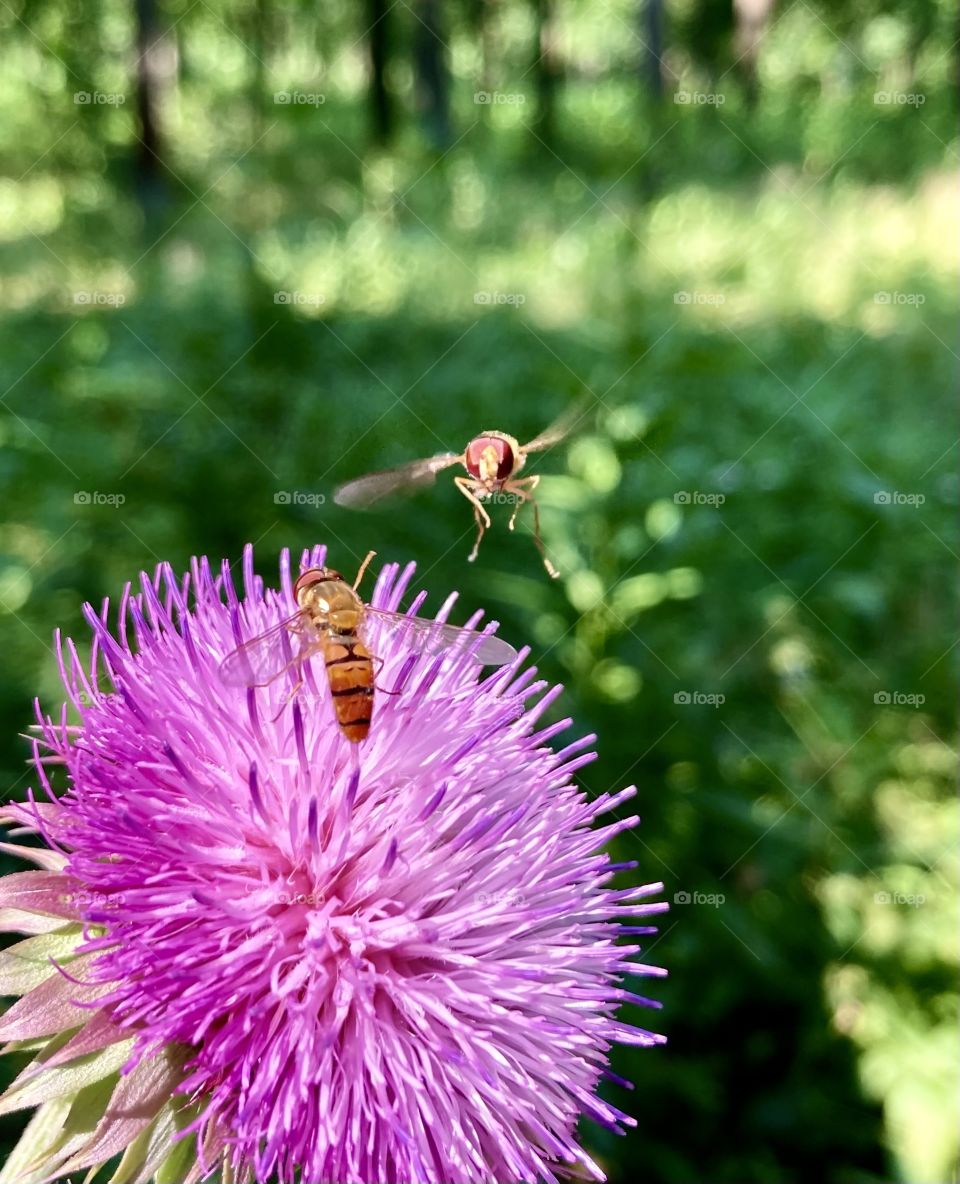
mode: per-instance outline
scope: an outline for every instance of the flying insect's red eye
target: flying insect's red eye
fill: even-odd
[[[495,480],[503,480],[509,477],[515,467],[516,461],[513,451],[507,440],[499,436],[483,435],[474,438],[467,446],[464,462],[466,469],[476,478],[482,478],[486,476],[482,469],[483,458],[488,454],[496,465]]]

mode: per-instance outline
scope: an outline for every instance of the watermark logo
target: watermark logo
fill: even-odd
[[[676,105],[707,106],[721,107],[725,102],[725,95],[721,93],[680,90],[674,93],[673,100]]]
[[[874,93],[873,100],[875,105],[884,106],[912,106],[918,108],[924,105],[926,98],[925,94],[914,92],[890,91],[879,91]]]
[[[721,693],[708,693],[697,691],[679,691],[674,693],[673,702],[678,705],[689,705],[717,707],[726,702],[726,696]]]
[[[300,490],[276,491],[273,496],[274,505],[295,506],[304,506],[316,508],[325,504],[326,498],[324,494]]]
[[[727,497],[723,493],[699,491],[679,491],[674,494],[674,503],[678,505],[698,505],[721,506],[725,503]]]
[[[909,493],[898,491],[876,491],[873,497],[874,505],[897,505],[920,506],[925,504],[926,499],[923,493]]]
[[[912,306],[919,307],[926,303],[926,294],[885,290],[881,290],[874,293],[874,303],[880,305],[903,306]]]
[[[487,905],[513,907],[525,905],[526,899],[524,894],[514,889],[507,889],[491,892],[478,892],[476,898],[480,905]]]
[[[886,905],[892,904],[897,905],[905,905],[916,908],[926,903],[926,897],[922,894],[908,894],[897,892],[880,891],[874,895],[874,903]]]
[[[473,302],[478,305],[503,305],[519,307],[525,303],[527,297],[521,293],[513,293],[494,291],[477,291],[473,297]]]
[[[84,506],[90,505],[120,507],[126,502],[126,496],[121,493],[110,493],[98,491],[76,491],[73,496],[73,504]]]
[[[501,490],[494,490],[487,493],[480,492],[477,497],[486,504],[495,505],[507,505],[512,506],[522,503],[524,499],[521,495]]]
[[[119,92],[101,92],[97,91],[91,92],[82,91],[73,93],[73,104],[80,106],[122,106],[126,101],[126,95]]]
[[[679,905],[705,905],[713,907],[721,907],[725,902],[725,895],[720,893],[705,893],[697,891],[680,890],[673,895],[673,903]]]
[[[278,904],[288,906],[304,905],[309,906],[321,905],[325,903],[325,896],[320,893],[296,893],[280,892],[276,899]]]
[[[273,299],[274,305],[306,306],[319,307],[325,303],[325,296],[318,293],[303,292],[298,290],[288,291],[274,291]]]
[[[673,303],[679,305],[695,305],[718,306],[725,304],[725,297],[722,293],[678,291],[673,294]]]
[[[121,292],[108,292],[81,290],[73,292],[73,303],[77,305],[92,306],[122,307],[126,302],[126,295]]]
[[[876,692],[873,697],[874,704],[880,706],[903,706],[916,708],[924,705],[926,699],[923,693],[909,693],[898,691],[889,691],[885,690]]]
[[[65,895],[65,902],[82,910],[91,908],[108,909],[114,909],[121,906],[125,903],[125,895],[119,892],[107,893],[96,891],[82,890]]]
[[[326,100],[325,94],[317,92],[288,91],[274,92],[273,99],[274,105],[297,106],[307,106],[318,107],[323,105]]]
[[[474,93],[473,100],[476,105],[523,105],[526,100],[525,94],[518,92],[491,92],[482,91]]]

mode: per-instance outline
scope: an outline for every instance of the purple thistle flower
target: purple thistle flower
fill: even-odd
[[[369,648],[382,659],[376,703],[369,739],[354,746],[339,732],[320,659],[303,664],[303,690],[291,700],[296,671],[263,689],[230,688],[217,675],[224,654],[290,616],[293,606],[289,557],[281,557],[281,591],[265,590],[246,548],[241,602],[226,564],[216,579],[203,559],[181,580],[165,564],[121,598],[118,638],[108,630],[108,610],[85,609],[95,637],[91,662],[85,669],[71,641],[59,646],[63,682],[81,723],[42,716],[35,763],[49,798],[6,808],[4,818],[41,834],[48,848],[29,849],[41,869],[0,880],[0,916],[40,917],[19,930],[67,943],[0,1023],[8,1041],[58,1035],[46,1068],[14,1083],[11,1097],[37,1104],[36,1081],[79,1056],[112,1051],[139,1118],[119,1117],[116,1094],[87,1142],[60,1143],[42,1164],[52,1175],[94,1165],[139,1140],[169,1154],[173,1138],[194,1132],[199,1160],[188,1180],[229,1161],[240,1179],[349,1183],[553,1181],[579,1164],[601,1181],[604,1174],[578,1144],[576,1126],[582,1113],[612,1128],[635,1121],[596,1095],[613,1044],[655,1045],[664,1038],[616,1019],[622,1001],[657,1004],[622,988],[622,976],[665,973],[634,961],[638,945],[617,945],[619,934],[655,932],[631,920],[667,907],[646,901],[662,884],[615,890],[605,843],[638,819],[590,825],[635,794],[633,787],[589,801],[571,779],[593,757],[588,736],[556,751],[549,744],[571,721],[536,728],[557,695],[518,660],[486,677],[467,651],[418,652],[370,623]],[[414,571],[387,564],[380,573],[370,604],[396,612]],[[69,789],[58,798],[47,781],[47,765],[65,765]],[[324,551],[304,552],[302,567],[322,566]]]

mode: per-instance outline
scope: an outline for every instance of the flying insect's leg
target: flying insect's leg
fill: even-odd
[[[505,490],[516,495],[519,500],[514,510],[509,525],[512,530],[517,513],[522,504],[529,502],[533,508],[534,522],[534,542],[539,552],[545,568],[550,578],[556,579],[560,574],[548,557],[541,537],[539,507],[538,503],[532,492],[539,482],[539,476],[532,476],[515,481],[509,481],[504,486]]]
[[[376,554],[376,552],[372,550],[368,552],[359,569],[352,589],[357,592],[363,576],[369,564]]]
[[[474,514],[478,521],[482,520],[486,529],[491,526],[491,520],[481,501],[476,497],[474,492],[478,487],[479,483],[468,477],[454,477],[454,483],[460,491],[474,507]]]
[[[526,500],[533,500],[531,496],[541,480],[539,474],[509,482],[505,488],[517,498],[514,508],[508,523],[508,530],[514,531],[515,523],[519,510]]]
[[[468,557],[468,561],[472,562],[476,559],[480,543],[487,528],[491,526],[491,521],[485,508],[473,492],[477,489],[477,483],[470,478],[464,477],[455,477],[454,482],[457,487],[472,505],[478,532],[472,551]]]

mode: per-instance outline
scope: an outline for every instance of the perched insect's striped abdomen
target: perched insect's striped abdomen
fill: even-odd
[[[324,652],[324,658],[338,723],[345,736],[354,743],[365,739],[369,731],[373,705],[374,685],[373,663],[369,652],[358,639],[340,635],[328,639]]]

